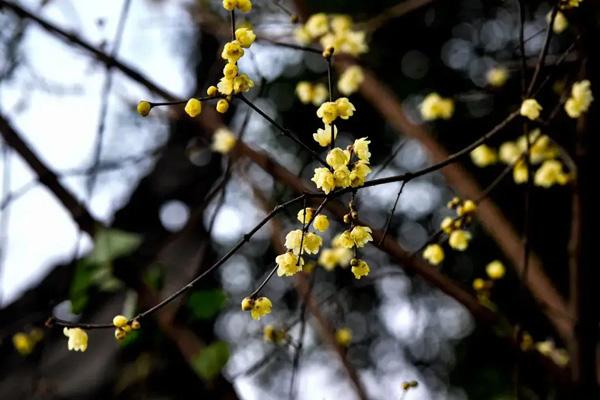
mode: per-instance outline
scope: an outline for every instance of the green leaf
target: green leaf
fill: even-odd
[[[228,344],[221,341],[217,341],[203,349],[200,353],[193,357],[191,364],[196,373],[203,379],[206,381],[211,381],[220,374],[221,371],[229,359],[229,351]]]
[[[227,298],[224,292],[219,289],[213,289],[211,290],[195,291],[190,297],[188,301],[188,305],[195,317],[199,319],[209,319],[215,316],[224,306]]]
[[[142,241],[140,235],[114,229],[102,229],[97,233],[94,244],[94,248],[89,257],[93,263],[102,264],[110,263],[115,259],[129,254],[139,247]]]

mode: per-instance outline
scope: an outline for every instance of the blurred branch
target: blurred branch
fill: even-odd
[[[61,184],[56,174],[42,161],[36,155],[4,116],[0,114],[0,132],[6,143],[18,153],[38,177],[40,183],[41,183],[52,192],[59,201],[67,210],[80,229],[93,237],[98,227],[102,224],[96,220],[79,200],[67,189]]]
[[[429,4],[436,0],[405,0],[396,5],[389,8],[361,24],[367,32],[373,32],[379,29],[391,20],[405,15]]]

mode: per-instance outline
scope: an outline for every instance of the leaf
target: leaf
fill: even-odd
[[[222,369],[229,359],[229,349],[228,344],[222,341],[216,341],[202,350],[200,353],[193,357],[191,364],[196,373],[203,379],[206,381],[211,381],[220,374]]]
[[[102,264],[110,263],[115,259],[129,254],[140,246],[142,240],[140,235],[114,229],[101,229],[97,234],[94,244],[94,248],[89,257],[93,263]]]
[[[209,319],[215,316],[224,306],[227,298],[224,292],[218,289],[197,291],[192,294],[188,300],[188,304],[194,316],[199,319]]]

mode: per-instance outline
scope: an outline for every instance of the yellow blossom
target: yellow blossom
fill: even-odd
[[[323,123],[326,125],[330,125],[338,116],[338,108],[335,102],[324,102],[318,109],[316,113],[318,117],[322,119]]]
[[[326,161],[328,165],[335,169],[338,169],[347,165],[350,159],[350,154],[347,150],[343,150],[340,148],[334,148],[327,154]]]
[[[307,104],[311,103],[316,106],[320,105],[324,102],[328,95],[328,91],[325,85],[321,83],[314,84],[304,81],[297,83],[296,89],[296,93],[298,97],[302,103]]]
[[[14,334],[12,338],[13,345],[16,350],[20,354],[24,356],[31,354],[35,346],[35,342],[27,333],[21,332],[17,332],[19,333]]]
[[[571,118],[577,118],[586,112],[587,112],[593,100],[593,96],[590,87],[590,80],[582,80],[584,81],[575,82],[572,87],[570,97],[565,104],[565,110]]]
[[[559,155],[559,151],[557,147],[547,135],[542,135],[540,129],[535,129],[529,133],[530,149],[530,159],[532,164],[537,164],[543,161],[557,157]],[[521,153],[527,151],[527,136],[523,134],[517,141],[517,146]]]
[[[325,147],[330,146],[332,137],[331,133],[332,125],[325,125],[324,129],[319,128],[316,133],[313,134],[313,139],[318,142],[320,146]],[[337,138],[337,134],[338,132],[337,127],[334,127],[334,139]]]
[[[218,90],[219,89],[215,86],[212,85],[207,88],[207,95],[210,96],[215,96],[217,94]]]
[[[287,334],[284,329],[278,329],[274,326],[268,323],[263,329],[263,340],[267,342],[278,343],[282,343],[286,340]]]
[[[329,27],[327,15],[323,13],[318,13],[310,16],[305,25],[306,30],[309,35],[313,38],[319,37],[323,35],[328,31]]]
[[[315,106],[320,106],[327,98],[329,94],[327,87],[322,83],[318,83],[312,86],[312,104]]]
[[[253,308],[255,303],[255,299],[248,297],[247,297],[243,299],[241,303],[241,309],[244,311],[249,311]]]
[[[335,337],[336,341],[340,346],[344,347],[348,347],[350,344],[352,340],[352,333],[350,329],[348,328],[339,328],[335,333]]]
[[[235,37],[242,47],[247,48],[251,46],[254,42],[256,38],[256,36],[254,32],[250,29],[243,27],[236,29],[235,33]]]
[[[521,156],[521,152],[518,147],[514,142],[509,141],[502,144],[499,149],[499,156],[500,160],[506,164],[511,164],[515,162]]]
[[[137,107],[137,111],[141,116],[146,117],[150,113],[152,106],[150,102],[141,100],[138,104]]]
[[[357,261],[355,262],[351,262],[352,267],[351,270],[355,277],[355,279],[360,279],[364,276],[368,275],[370,271],[370,268],[368,264],[363,260],[358,260],[354,259],[353,261]]]
[[[296,273],[302,271],[302,266],[304,262],[302,258],[296,255],[291,252],[287,252],[277,256],[275,260],[278,267],[277,272],[277,276],[292,276]]]
[[[475,278],[472,284],[474,290],[479,291],[481,291],[489,288],[490,285],[485,280],[480,278]]]
[[[567,19],[563,13],[559,11],[557,11],[554,21],[553,26],[553,32],[557,34],[559,34],[566,30],[569,24]],[[552,14],[551,10],[546,16],[546,20],[549,24],[550,23]]]
[[[252,8],[252,4],[251,0],[237,0],[237,8],[241,11],[245,13],[248,13]]]
[[[449,119],[452,117],[454,110],[454,103],[452,99],[442,98],[439,94],[435,93],[429,93],[425,98],[420,105],[420,109],[421,115],[424,120],[428,121],[438,119]]]
[[[321,167],[323,168],[315,168],[314,175],[311,180],[316,184],[317,188],[320,188],[323,192],[327,194],[331,192],[335,187],[335,182],[333,173],[327,168]]]
[[[364,185],[366,177],[371,171],[369,164],[365,161],[360,160],[355,163],[353,168],[350,174],[350,182],[352,187],[359,187]]]
[[[477,207],[476,203],[471,200],[467,200],[457,207],[457,212],[458,216],[462,216],[475,213],[477,209]]]
[[[319,235],[309,232],[305,234],[303,246],[305,252],[309,254],[317,254],[322,244],[322,239]]]
[[[338,98],[335,102],[335,105],[337,109],[337,115],[341,118],[345,120],[350,118],[356,110],[353,104],[345,97],[340,97],[342,98]]]
[[[297,42],[302,45],[309,45],[312,40],[311,34],[309,32],[303,24],[302,26],[300,26],[294,30],[294,37]]]
[[[222,3],[225,10],[230,11],[234,10],[237,4],[237,0],[223,0],[223,2]]]
[[[367,137],[363,137],[354,141],[353,148],[354,153],[361,161],[369,162],[371,154],[369,150],[369,145],[371,142]]]
[[[579,5],[583,0],[561,0],[560,3],[560,4],[561,9],[568,9],[578,7]]]
[[[229,95],[233,93],[234,82],[233,79],[229,79],[225,77],[222,77],[218,83],[217,88],[219,92],[220,93],[224,95]]]
[[[338,246],[349,249],[353,248],[355,245],[354,241],[351,235],[350,231],[346,230],[346,231],[342,232],[338,237],[335,244]]]
[[[520,115],[524,116],[531,120],[535,120],[539,118],[542,107],[535,99],[529,98],[531,99],[525,99],[522,103],[520,109]]]
[[[254,82],[245,74],[241,74],[237,76],[236,76],[233,81],[233,89],[235,93],[243,93],[248,91],[252,88],[254,87]]]
[[[331,43],[331,47],[334,47],[338,53],[345,53],[356,57],[368,51],[368,46],[366,42],[366,33],[363,31],[354,31],[350,30],[343,32],[337,32],[333,35],[326,35],[321,39],[321,43],[325,49],[329,47],[328,43]]]
[[[213,151],[223,154],[227,154],[235,147],[236,143],[236,138],[234,134],[228,129],[223,127],[216,130],[212,138],[212,143],[211,147]]]
[[[338,257],[336,249],[329,248],[322,250],[319,256],[318,263],[324,268],[328,271],[332,270],[337,266],[338,262]]]
[[[254,304],[251,310],[251,317],[255,320],[260,320],[260,318],[271,313],[272,305],[271,301],[266,297],[260,297],[254,301]]]
[[[489,85],[496,88],[504,86],[508,78],[508,70],[503,67],[495,67],[488,70],[486,75],[486,79]]]
[[[439,265],[444,259],[445,255],[442,247],[438,244],[430,244],[424,249],[423,254],[423,258],[427,260],[430,264],[435,265]]]
[[[505,268],[503,264],[499,260],[495,260],[491,262],[486,266],[486,272],[490,279],[497,280],[502,278],[505,274]]]
[[[285,245],[287,249],[292,251],[296,254],[300,254],[300,246],[302,241],[303,251],[309,254],[317,254],[322,243],[322,238],[316,234],[311,232],[306,232],[302,238],[302,230],[298,229],[289,232],[286,236]]]
[[[521,160],[517,162],[513,168],[513,179],[515,183],[520,184],[527,182],[528,178],[528,171],[526,163],[522,160]]]
[[[201,101],[195,98],[190,98],[186,104],[185,108],[184,109],[187,114],[192,118],[197,116],[201,113],[202,109],[202,105]]]
[[[311,222],[313,218],[314,213],[314,209],[312,208],[307,208],[300,210],[297,214],[297,219],[300,223],[305,224],[307,224]]]
[[[350,233],[352,239],[355,245],[360,248],[365,246],[369,242],[373,240],[371,235],[372,231],[370,227],[364,226],[355,226]]]
[[[226,43],[221,54],[221,57],[226,60],[230,63],[235,63],[244,55],[244,51],[239,41],[236,40]]]
[[[334,179],[336,187],[342,188],[346,188],[350,186],[351,184],[351,173],[347,166],[342,166],[334,170]]]
[[[351,95],[358,90],[364,79],[364,74],[361,66],[354,65],[349,67],[343,72],[338,81],[337,87],[340,92],[341,93],[347,96]]]
[[[127,325],[129,320],[125,316],[121,315],[118,315],[113,318],[113,325],[118,328],[122,328],[123,326]]]
[[[471,159],[476,166],[481,167],[486,167],[494,164],[497,162],[498,158],[496,151],[488,146],[483,144],[471,151],[470,155]]]
[[[216,108],[217,112],[221,113],[223,114],[227,112],[229,108],[229,102],[225,99],[220,99],[217,103]]]
[[[534,184],[541,187],[548,188],[556,184],[562,185],[566,184],[569,180],[569,176],[564,173],[561,161],[553,160],[546,160],[540,167],[536,172],[534,176]]]
[[[352,27],[353,22],[351,17],[347,15],[334,15],[331,19],[331,27],[335,33],[343,33],[349,31]]]
[[[449,245],[454,249],[459,251],[463,251],[467,249],[469,242],[471,238],[471,234],[467,231],[462,230],[458,229],[450,233],[449,240]]]
[[[454,219],[450,217],[445,217],[441,222],[440,227],[442,231],[448,234],[450,234],[454,229]]]
[[[73,351],[78,351],[85,352],[87,348],[88,344],[88,335],[83,329],[79,328],[69,328],[65,327],[63,330],[63,334],[68,337],[68,350]]]
[[[327,230],[329,226],[329,221],[326,215],[320,214],[314,220],[313,224],[314,228],[320,231],[321,232],[323,232]]]
[[[234,63],[227,63],[223,69],[223,74],[225,78],[230,79],[234,79],[236,75],[237,77],[238,72],[238,68],[236,64]]]

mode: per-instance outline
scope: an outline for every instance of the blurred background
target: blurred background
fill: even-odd
[[[183,113],[183,106],[154,108],[146,119],[135,112],[138,100],[160,101],[200,96],[221,77],[221,48],[229,38],[229,16],[218,0],[114,0],[95,2],[64,0],[0,1],[0,112],[3,132],[12,130],[46,169],[31,165],[18,144],[4,136],[0,146],[0,397],[4,399],[191,398],[238,399],[515,399],[596,398],[572,396],[580,379],[595,393],[595,354],[598,336],[598,298],[589,287],[598,277],[587,252],[594,240],[591,211],[573,215],[574,193],[593,205],[586,184],[531,188],[529,215],[531,251],[536,255],[524,285],[519,278],[526,189],[513,181],[512,173],[495,185],[469,229],[474,237],[467,252],[448,252],[440,268],[401,259],[368,245],[361,256],[371,264],[371,274],[358,282],[346,268],[327,270],[319,266],[297,278],[272,278],[262,292],[273,301],[273,313],[257,322],[240,309],[240,301],[266,277],[289,229],[297,229],[298,204],[279,214],[225,263],[184,296],[142,322],[142,329],[116,344],[111,330],[90,330],[87,352],[69,352],[61,329],[44,327],[49,316],[76,322],[107,322],[116,314],[132,315],[157,303],[217,261],[278,204],[295,196],[291,182],[274,173],[273,162],[288,170],[293,178],[309,181],[317,164],[301,148],[240,101],[235,101],[227,114],[202,113],[199,124]],[[298,81],[327,82],[327,67],[320,55],[276,44],[295,43],[292,13],[304,22],[312,13],[347,14],[366,35],[369,50],[356,60],[369,73],[360,91],[350,97],[358,112],[340,127],[338,145],[344,147],[359,137],[370,137],[374,175],[387,177],[422,168],[468,145],[504,119],[521,103],[518,2],[469,0],[283,1],[255,0],[252,12],[238,15],[238,24],[250,24],[259,38],[239,65],[256,83],[247,98],[319,152],[311,136],[321,125],[312,104],[303,104],[294,94]],[[444,217],[454,215],[445,204],[456,195],[476,199],[506,168],[501,163],[480,169],[466,156],[457,165],[409,181],[390,217],[400,182],[361,190],[356,198],[361,219],[381,230],[390,218],[388,235],[408,254],[422,248]],[[536,97],[550,113],[573,80],[590,79],[595,87],[599,6],[588,1],[564,13],[569,27],[552,37],[541,79],[551,79]],[[592,108],[584,123],[561,116],[540,126],[561,147],[561,160],[572,169],[583,145],[593,160],[597,137],[581,139],[583,132],[594,132],[596,117]],[[531,77],[544,42],[551,2],[531,1],[523,6],[527,76]],[[418,106],[431,91],[455,99],[455,114],[449,121],[424,122]],[[224,156],[211,150],[211,134],[223,122],[251,149]],[[498,258],[508,269],[484,300],[472,288],[473,280],[486,277],[485,265]],[[274,344],[262,340],[267,323],[287,330],[293,344]],[[511,123],[489,143],[494,148],[523,135],[522,123]],[[489,86],[488,70],[500,66],[507,69],[509,79],[500,89]],[[471,297],[459,300],[435,283],[440,275]],[[90,212],[84,214],[55,192],[60,185]],[[552,352],[523,346],[523,330],[537,343],[552,343]],[[349,346],[329,342],[341,328],[351,330]],[[581,228],[580,259],[573,263],[573,233]],[[14,346],[14,335],[27,334],[32,345],[25,349]],[[333,234],[344,228],[331,217]],[[406,391],[402,383],[413,381],[419,385]],[[88,228],[95,219],[105,227]],[[587,164],[578,173],[588,179]],[[257,160],[264,153],[271,161]]]

